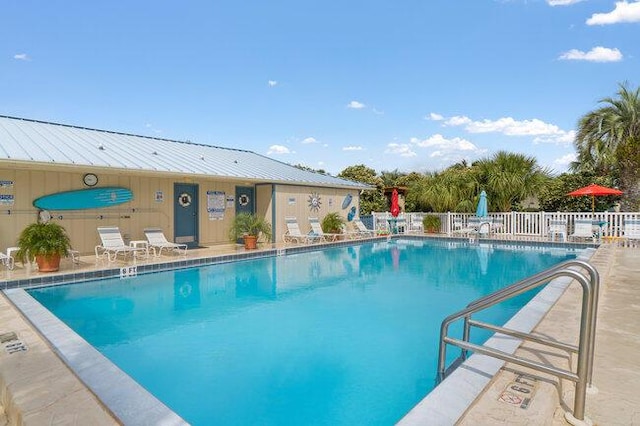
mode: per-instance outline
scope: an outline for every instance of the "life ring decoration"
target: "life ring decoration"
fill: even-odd
[[[185,192],[181,193],[178,197],[178,202],[181,207],[185,208],[189,207],[192,203],[192,199],[191,195]]]
[[[239,197],[238,202],[243,207],[248,205],[250,201],[250,197],[249,196],[245,194],[241,194]]]
[[[320,209],[321,205],[321,198],[319,194],[314,192],[309,195],[308,202],[309,207],[311,211],[317,211]]]

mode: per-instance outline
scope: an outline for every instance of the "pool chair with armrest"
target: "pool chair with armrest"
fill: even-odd
[[[144,232],[147,239],[149,248],[153,249],[155,255],[159,257],[164,249],[167,252],[174,252],[182,255],[186,255],[188,246],[185,244],[176,243],[168,241],[161,229],[157,228],[145,228]]]
[[[14,258],[11,256],[7,254],[0,252],[0,263],[4,265],[7,269],[12,270],[14,267]]]
[[[98,259],[101,255],[106,257],[109,262],[115,261],[118,255],[122,255],[125,259],[130,253],[134,257],[148,255],[148,251],[147,248],[137,247],[133,247],[126,245],[118,227],[113,226],[111,227],[98,227],[97,230],[101,240],[102,244],[94,247],[95,254]]]
[[[341,234],[333,233],[325,233],[323,230],[318,218],[316,217],[309,217],[308,219],[311,227],[311,231],[318,236],[321,241],[336,241]]]
[[[490,223],[489,226],[485,217],[483,222],[480,218],[476,216],[472,216],[468,218],[466,226],[458,225],[454,220],[454,226],[460,226],[462,227],[453,230],[453,233],[462,235],[469,236],[473,234],[480,234],[481,229],[487,233],[487,228],[490,228]]]
[[[374,237],[375,235],[375,231],[368,229],[360,219],[353,219],[352,223],[353,223],[356,230],[361,237]]]
[[[584,239],[593,239],[594,237],[593,229],[592,224],[592,219],[576,219],[574,222],[574,231],[570,236],[574,241],[579,238]]]
[[[556,235],[558,236],[560,241],[566,241],[567,235],[567,221],[560,219],[550,219],[549,221],[548,232],[549,240],[554,241]]]
[[[288,216],[290,217],[285,217],[285,223],[287,230],[283,236],[283,241],[286,243],[302,243],[306,244],[320,241],[320,237],[312,233],[310,234],[302,234],[296,217]]]
[[[623,229],[623,234],[622,241],[630,244],[637,245],[640,241],[640,219],[625,219]]]

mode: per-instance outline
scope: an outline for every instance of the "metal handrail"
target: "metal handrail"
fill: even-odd
[[[599,286],[599,275],[596,269],[587,262],[578,260],[569,260],[504,288],[470,303],[467,307],[445,318],[441,325],[438,367],[438,379],[443,380],[446,373],[446,345],[450,344],[462,348],[462,359],[469,350],[531,368],[576,382],[573,416],[568,413],[564,417],[572,417],[580,421],[584,420],[585,401],[587,384],[591,384]],[[550,280],[562,276],[573,278],[583,287],[581,317],[578,347],[522,332],[488,324],[470,319],[470,315],[530,290],[547,284]],[[576,373],[522,358],[494,348],[473,344],[469,340],[471,326],[476,326],[560,349],[577,352],[578,364]],[[463,340],[448,337],[448,328],[451,323],[464,317]],[[577,271],[576,267],[582,268],[588,272],[589,278]]]

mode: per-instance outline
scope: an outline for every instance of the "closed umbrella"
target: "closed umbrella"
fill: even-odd
[[[488,210],[487,195],[485,191],[483,190],[480,195],[480,198],[477,207],[476,212],[476,216],[479,217],[487,217],[488,215]]]
[[[585,187],[580,188],[569,193],[566,195],[573,196],[591,196],[592,200],[592,215],[595,211],[595,196],[621,195],[624,193],[619,190],[602,186],[592,184]]]
[[[399,215],[400,211],[399,203],[398,196],[399,198],[398,191],[394,188],[392,192],[391,201],[391,207],[390,211],[392,216],[396,217]]]

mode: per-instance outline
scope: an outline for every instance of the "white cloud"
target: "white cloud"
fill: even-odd
[[[146,123],[145,126],[148,129],[157,134],[163,133],[162,132],[162,130],[156,128],[150,123]]]
[[[311,144],[318,143],[318,142],[315,138],[311,137],[307,137],[300,142],[303,144]]]
[[[384,152],[386,154],[393,154],[398,155],[402,157],[412,157],[417,156],[416,152],[412,150],[411,145],[407,144],[389,143],[386,148]]]
[[[424,118],[430,120],[435,121],[441,121],[445,118],[441,115],[436,113],[431,112],[428,117],[426,117]]]
[[[277,81],[273,80],[269,80],[268,82],[268,86],[271,87],[275,87],[278,83]]]
[[[29,61],[32,59],[27,55],[29,54],[23,53],[19,53],[21,54],[16,54],[14,55],[14,59],[19,60],[25,61]]]
[[[548,143],[568,145],[574,143],[576,133],[575,129],[570,131],[561,133],[557,135],[535,137],[533,141],[535,144],[544,143]]]
[[[588,52],[584,52],[576,49],[572,49],[562,54],[558,59],[565,60],[580,60],[594,62],[617,62],[622,60],[623,56],[621,52],[616,48],[612,49],[599,46],[593,48]]]
[[[577,157],[575,153],[571,153],[563,156],[554,160],[554,164],[563,165],[569,165],[569,164],[577,159]]]
[[[471,123],[471,119],[465,116],[455,116],[446,120],[444,124],[447,126],[458,126],[466,124]]]
[[[607,13],[594,13],[586,22],[587,25],[603,25],[621,23],[627,23],[640,22],[640,1],[637,1],[630,3],[625,0],[624,1],[616,2],[614,10]]]
[[[288,147],[281,145],[271,145],[268,150],[267,155],[274,154],[278,155],[291,154],[295,153],[295,151],[291,151]]]
[[[354,109],[361,109],[365,108],[365,104],[362,103],[358,101],[352,100],[347,106],[347,108]]]
[[[584,0],[547,0],[547,3],[551,6],[566,6],[578,3]]]
[[[330,146],[329,145],[325,143],[326,144],[321,145],[326,148],[326,147]]]
[[[424,140],[420,140],[417,138],[411,138],[410,142],[414,145],[423,148],[436,148],[448,151],[474,151],[479,149],[474,144],[465,139],[456,137],[451,139],[447,139],[440,134],[435,134]]]
[[[362,151],[365,149],[361,146],[346,146],[341,149],[344,151]]]
[[[384,115],[384,111],[376,110],[378,109],[374,108],[372,110],[374,114],[379,115]]]

